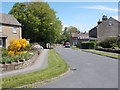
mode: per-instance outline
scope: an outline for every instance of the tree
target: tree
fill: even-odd
[[[71,33],[80,33],[80,32],[76,27],[70,26],[69,27],[65,27],[64,32],[63,30],[62,40],[60,40],[65,42],[67,41],[70,41],[71,35]]]
[[[80,33],[80,32],[77,28],[73,26],[70,26],[66,29],[71,33]]]
[[[27,3],[16,3],[13,7],[10,12],[10,14],[14,15],[17,19],[23,26],[22,28],[23,32],[23,34],[22,32],[24,38],[30,38],[31,42],[43,42],[47,43],[50,42],[52,43],[56,41],[60,38],[60,34],[62,29],[61,21],[56,16],[56,12],[52,9],[50,7],[47,3],[43,2],[31,2]],[[52,23],[52,25],[49,24]]]

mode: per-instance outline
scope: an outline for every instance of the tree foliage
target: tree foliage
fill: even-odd
[[[54,42],[58,40],[59,38],[60,40],[60,35],[62,27],[61,22],[56,16],[56,12],[52,9],[50,7],[46,2],[31,2],[27,3],[16,3],[13,7],[10,12],[10,14],[14,15],[17,20],[23,25],[22,30],[23,33],[22,34],[24,38],[28,38],[32,41],[30,42],[43,42],[47,43],[50,42]],[[52,23],[52,25],[49,24]]]
[[[80,32],[77,28],[73,26],[68,26],[70,27],[65,27],[65,28],[62,35],[62,41],[67,42],[65,41],[70,41],[71,35],[73,33],[80,33]]]

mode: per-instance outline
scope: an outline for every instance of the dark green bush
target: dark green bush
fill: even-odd
[[[114,44],[115,45],[116,44],[117,46],[118,40],[119,39],[112,37],[111,38],[107,38],[103,41],[98,44],[104,48],[112,48]]]
[[[2,51],[2,57],[10,56],[9,55],[7,51]]]
[[[84,49],[94,49],[96,46],[96,42],[94,41],[85,41],[81,43],[81,47]]]
[[[3,52],[5,50],[7,49],[4,47],[2,47]]]

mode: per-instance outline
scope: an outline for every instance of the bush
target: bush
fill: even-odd
[[[102,46],[98,46],[95,48],[104,48]]]
[[[98,44],[104,48],[110,48],[114,47],[115,44],[117,40],[117,38],[111,37],[112,38],[107,38],[103,41]],[[116,46],[115,45],[115,47],[116,47]]]
[[[3,52],[5,50],[7,49],[4,47],[2,47]]]
[[[96,42],[94,41],[85,41],[81,43],[81,47],[84,49],[94,49],[96,46]]]
[[[24,59],[29,59],[31,56],[31,54],[27,53],[23,54],[19,54],[12,56],[2,57],[1,61],[0,62],[0,63],[5,62],[7,63],[12,61],[16,61]]]
[[[34,43],[30,43],[30,46],[39,45],[40,45],[40,44],[36,42]]]
[[[2,57],[10,56],[9,55],[7,51],[2,51]]]

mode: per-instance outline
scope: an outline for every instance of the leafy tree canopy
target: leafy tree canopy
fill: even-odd
[[[50,7],[48,4],[49,3],[43,2],[31,2],[27,3],[15,3],[13,7],[10,11],[9,13],[15,16],[16,19],[17,17],[17,19],[22,25],[22,34],[24,38],[28,38],[32,41],[30,42],[44,42],[46,43],[51,42],[51,43],[55,42],[59,39],[60,39],[61,34],[60,36],[60,34],[62,29],[61,21],[56,16],[56,12],[52,9]],[[51,23],[53,24],[50,24]]]

